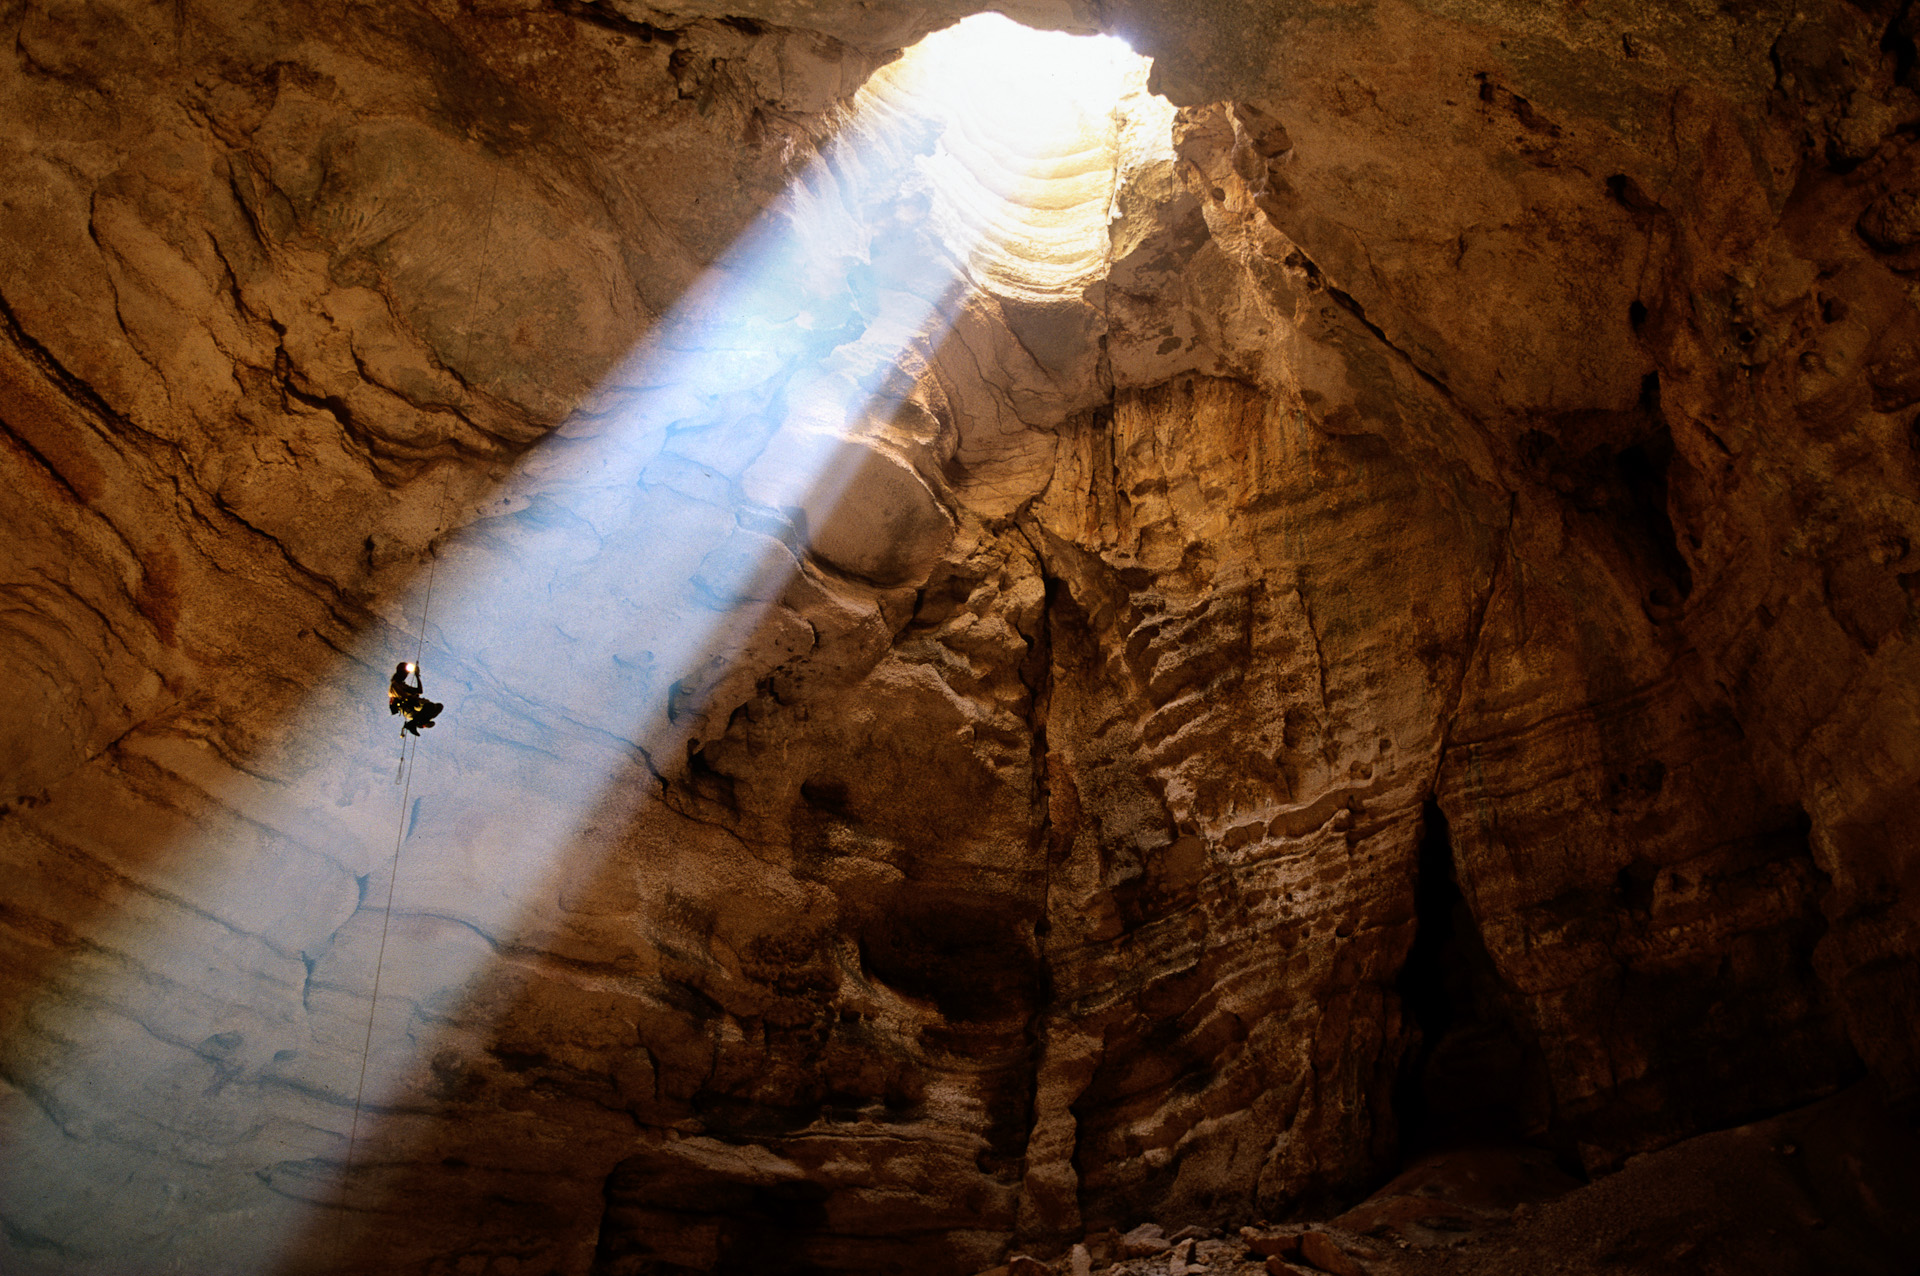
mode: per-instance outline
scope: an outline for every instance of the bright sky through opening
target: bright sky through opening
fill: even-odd
[[[976,285],[1015,295],[1064,295],[1091,283],[1104,267],[1119,111],[1124,100],[1143,98],[1148,65],[1116,38],[1033,31],[996,14],[979,14],[929,36],[894,64],[879,71],[862,94],[863,100],[902,98],[941,128],[940,144],[917,164],[934,191],[933,216],[945,240],[970,245],[970,272]]]
[[[970,113],[989,132],[1029,135],[1038,149],[1067,150],[1111,132],[1113,112],[1145,64],[1121,40],[1108,36],[1081,36],[1028,29],[999,14],[977,14],[929,36],[901,59],[915,90],[952,111]]]

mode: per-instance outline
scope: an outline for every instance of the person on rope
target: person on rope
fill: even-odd
[[[389,713],[405,715],[401,730],[418,737],[420,727],[430,728],[445,705],[425,699],[417,663],[401,662],[397,666],[389,685]]]

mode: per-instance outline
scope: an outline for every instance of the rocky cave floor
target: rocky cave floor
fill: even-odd
[[[1774,1118],[1700,1136],[1629,1160],[1616,1172],[1582,1183],[1544,1149],[1517,1145],[1456,1148],[1415,1158],[1407,1169],[1357,1207],[1323,1220],[1222,1230],[1143,1223],[1130,1231],[1093,1234],[1050,1263],[1021,1254],[979,1276],[1257,1276],[1431,1276],[1628,1276],[1810,1276],[1920,1273],[1920,1144],[1910,1120],[1893,1115],[1867,1085]]]

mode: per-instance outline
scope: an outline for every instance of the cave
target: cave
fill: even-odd
[[[0,1270],[25,1276],[907,1276],[1469,1276],[1920,1272],[1920,16],[1894,0],[1649,7],[1620,0],[1208,0],[858,0],[0,0],[0,597]]]

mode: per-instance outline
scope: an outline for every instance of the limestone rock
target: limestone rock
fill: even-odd
[[[1058,156],[1059,277],[1015,279],[1010,251],[970,258],[934,194],[993,190],[994,147],[942,143],[883,64],[970,5],[504,3],[140,5],[12,6],[0,83],[0,647],[12,690],[0,712],[0,1134],[10,1153],[1,1267],[22,1272],[353,1270],[729,1271],[769,1254],[818,1270],[956,1273],[1041,1261],[1227,1265],[1202,1228],[1314,1214],[1439,1238],[1410,1187],[1343,1214],[1415,1145],[1474,1131],[1559,1146],[1611,1178],[1536,1207],[1513,1235],[1585,1237],[1593,1201],[1663,1219],[1656,1165],[1731,1166],[1799,1221],[1792,1245],[1828,1258],[1812,1218],[1860,1221],[1756,1152],[1755,1121],[1869,1077],[1901,1102],[1920,1094],[1920,558],[1920,330],[1911,23],[1829,0],[1710,13],[1390,0],[1365,8],[1033,0],[1007,12],[1045,27],[1122,29],[1156,60],[1094,145]],[[444,717],[395,784],[384,671],[420,651]],[[1363,1269],[1323,1233],[1261,1229],[1247,1243],[1270,1268]],[[1879,1136],[1857,1123],[1795,1142],[1833,1168]],[[777,268],[754,256],[806,214],[831,229]],[[1461,1191],[1447,1215],[1492,1235],[1508,1206]]]
[[[1301,1250],[1302,1234],[1298,1231],[1285,1231],[1271,1232],[1253,1228],[1242,1228],[1241,1236],[1249,1252],[1258,1257],[1267,1258],[1286,1258],[1298,1256]]]
[[[1165,1237],[1162,1229],[1158,1224],[1144,1223],[1132,1229],[1120,1237],[1117,1248],[1118,1254],[1123,1258],[1134,1258],[1149,1257],[1167,1253],[1171,1248],[1171,1244]]]
[[[1311,1267],[1335,1276],[1365,1276],[1366,1268],[1352,1257],[1324,1232],[1308,1231],[1301,1238],[1300,1255]]]

